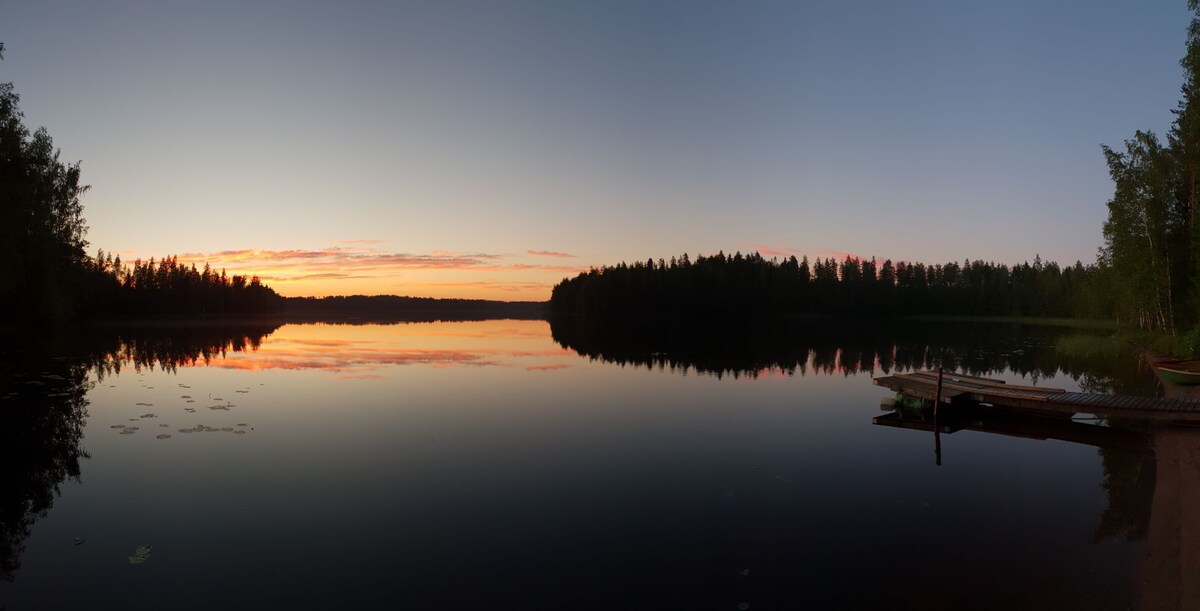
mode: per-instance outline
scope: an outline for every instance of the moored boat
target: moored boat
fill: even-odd
[[[1183,385],[1196,385],[1200,384],[1200,360],[1180,360],[1176,361],[1167,361],[1154,363],[1153,366],[1162,378],[1173,383]]]

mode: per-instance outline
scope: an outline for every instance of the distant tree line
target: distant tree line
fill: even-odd
[[[283,298],[261,282],[257,276],[227,275],[225,270],[215,271],[206,263],[201,271],[194,265],[180,264],[175,256],[165,257],[158,261],[152,258],[145,262],[139,259],[130,264],[123,263],[119,258],[100,251],[95,258],[89,258],[83,263],[88,284],[79,301],[82,316],[92,318],[121,318],[126,317],[149,318],[179,317],[198,318],[277,314],[282,311]]]
[[[1070,317],[1106,317],[1110,301],[1094,287],[1095,267],[1077,263],[1067,268],[1040,259],[1012,266],[976,261],[932,265],[850,258],[842,259],[766,259],[758,253],[727,255],[720,253],[710,256],[678,257],[602,267],[563,280],[551,291],[550,312],[556,315],[579,315],[604,319],[675,318],[733,318],[788,315],[848,315],[860,317],[931,315]]]
[[[310,320],[326,322],[340,322],[357,324],[373,322],[456,320],[474,320],[494,318],[536,319],[544,317],[545,302],[510,302],[474,299],[453,299],[416,297],[389,295],[351,295],[346,296],[312,297],[289,297],[284,300],[284,314],[289,320],[300,321]]]
[[[65,164],[44,127],[32,132],[23,124],[23,116],[12,83],[1,83],[0,88],[0,261],[0,322],[58,322],[86,318],[135,318],[177,316],[221,316],[274,313],[280,309],[280,296],[255,279],[181,265],[172,257],[127,265],[101,252],[94,258],[87,255],[86,224],[80,197],[89,189],[80,183],[81,163]],[[5,47],[0,42],[0,59]]]

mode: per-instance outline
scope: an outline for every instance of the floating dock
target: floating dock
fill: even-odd
[[[1140,419],[1167,421],[1200,421],[1200,400],[1068,392],[1063,389],[1008,384],[1004,381],[943,371],[940,404],[947,405],[970,403],[1033,415],[1070,417],[1076,414],[1091,414],[1105,418]],[[874,378],[874,384],[911,397],[934,401],[937,394],[938,371],[918,371],[910,373]]]

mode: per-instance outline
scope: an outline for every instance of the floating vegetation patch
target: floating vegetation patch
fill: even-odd
[[[191,396],[189,395],[182,395],[181,398],[186,399],[191,399]]]
[[[156,414],[152,413],[146,413],[148,414],[144,414],[139,418],[157,418]]]
[[[109,428],[115,429],[119,429],[124,428],[127,426],[122,424],[116,424],[118,425],[113,425]]]
[[[153,406],[153,404],[151,403],[139,402],[134,405],[141,406]]]
[[[170,425],[168,424],[164,423],[157,425],[160,427],[167,427]]]
[[[208,409],[213,410],[217,410],[228,411],[232,407],[236,406],[232,404],[226,404],[224,405],[214,405],[208,406]]]
[[[237,390],[236,393],[240,393],[245,394],[249,392],[248,390]]]
[[[146,562],[150,559],[152,547],[148,545],[141,545],[134,550],[133,554],[128,557],[129,564],[141,564]]]
[[[196,409],[195,408],[185,407],[184,410],[185,411],[189,413],[195,413],[196,411]]]
[[[237,426],[240,427],[245,427],[249,425],[246,423],[238,423]]]
[[[156,439],[161,439],[159,440],[168,439],[172,437],[172,435],[170,434],[160,434],[156,436]]]
[[[130,427],[126,427],[118,434],[125,435],[130,435],[135,433],[140,428],[135,426]]]
[[[227,432],[237,434],[244,434],[244,431],[236,430],[231,427],[212,427],[200,424],[193,427],[178,430],[179,433],[186,433],[184,434],[207,432]]]

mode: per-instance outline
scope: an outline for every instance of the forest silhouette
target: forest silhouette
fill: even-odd
[[[179,264],[175,257],[126,264],[100,250],[94,258],[85,253],[87,228],[81,199],[89,187],[81,183],[81,162],[64,163],[45,127],[31,132],[23,123],[23,115],[12,82],[0,84],[0,254],[6,264],[0,267],[0,319],[7,321],[54,323],[85,318],[154,318],[166,316],[191,316],[206,317],[272,313],[281,310],[281,297],[255,277],[231,276],[206,268],[202,271]],[[5,46],[0,42],[0,60]]]
[[[1079,262],[1067,268],[1039,259],[1013,266],[979,261],[935,265],[847,258],[839,262],[831,258],[809,262],[807,258],[766,259],[758,253],[740,254],[699,256],[693,260],[686,254],[676,258],[602,267],[562,281],[553,288],[549,311],[556,315],[577,315],[617,320],[697,318],[742,319],[758,316],[803,315],[828,315],[872,318],[913,315],[1065,317],[1103,318],[1111,303],[1094,282],[1097,269]]]

